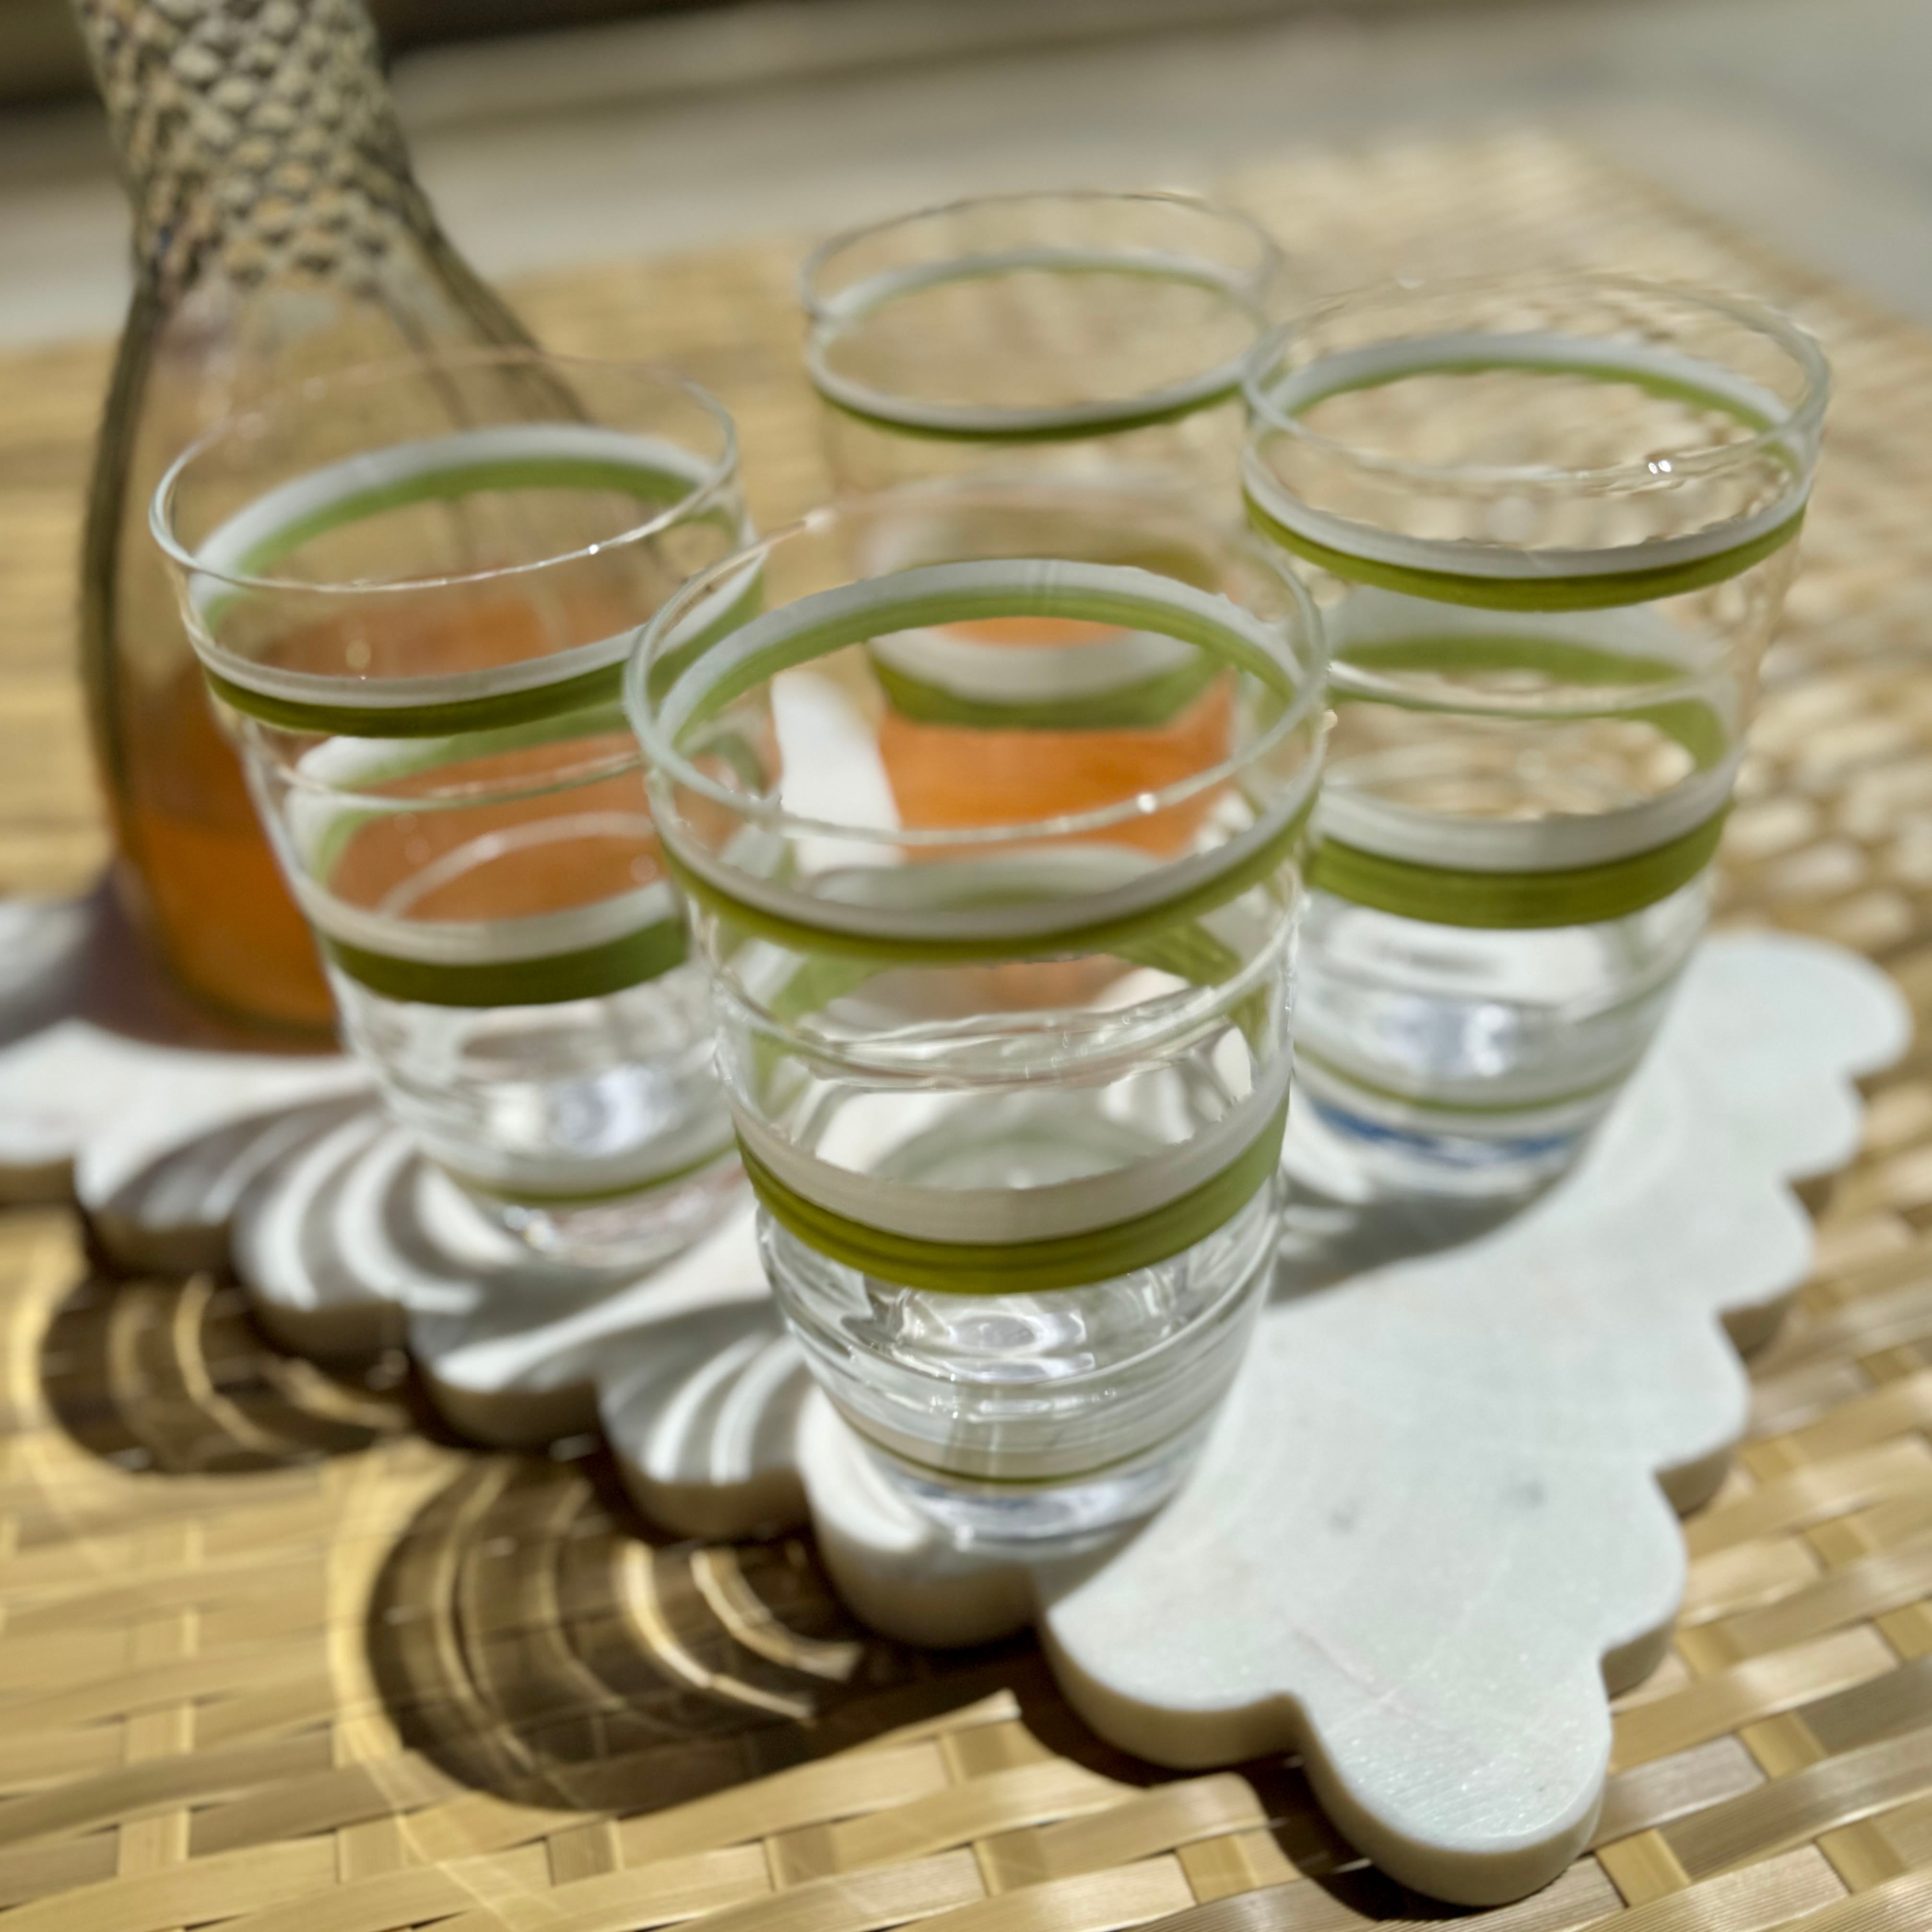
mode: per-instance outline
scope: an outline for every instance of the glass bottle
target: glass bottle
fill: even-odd
[[[148,522],[149,500],[164,467],[194,436],[260,394],[312,375],[447,344],[524,342],[526,332],[445,239],[411,173],[368,18],[358,0],[75,0],[134,211],[135,284],[98,443],[84,543],[81,645],[93,740],[116,836],[116,889],[175,977],[202,1000],[244,1021],[284,1028],[326,1028],[332,1010],[306,928],[279,879],[232,751],[216,725]]]

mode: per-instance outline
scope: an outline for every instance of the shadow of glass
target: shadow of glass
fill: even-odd
[[[1478,1239],[1513,1220],[1540,1196],[1462,1199],[1438,1197],[1379,1195],[1365,1199],[1342,1198],[1290,1174],[1286,1182],[1283,1234],[1271,1297],[1277,1303],[1340,1285],[1353,1278],[1397,1262],[1452,1250]]]
[[[81,1448],[126,1471],[170,1474],[240,1474],[293,1467],[356,1452],[412,1426],[404,1360],[395,1356],[329,1370],[274,1351],[254,1328],[240,1290],[202,1272],[182,1280],[112,1279],[96,1272],[81,1281],[58,1309],[41,1338],[38,1370],[45,1400],[57,1424]]]
[[[1035,1735],[1077,1736],[1086,1756],[1106,1755],[1064,1708],[1030,1637],[953,1653],[926,1653],[868,1634],[840,1607],[806,1534],[732,1544],[656,1540],[631,1512],[602,1451],[571,1461],[500,1456],[476,1460],[424,1506],[389,1554],[374,1590],[365,1630],[372,1672],[404,1742],[464,1785],[518,1802],[557,1808],[646,1812],[722,1790],[1010,1690]]]
[[[937,1657],[866,1633],[840,1607],[805,1535],[735,1544],[655,1540],[623,1504],[604,1456],[593,1453],[571,1461],[516,1456],[479,1458],[423,1508],[382,1566],[366,1622],[369,1660],[403,1742],[470,1787],[546,1808],[640,1813],[718,1791],[1044,1676],[1030,1640]]]
[[[1283,1237],[1270,1299],[1278,1302],[1322,1291],[1398,1262],[1454,1250],[1495,1232],[1533,1207],[1561,1181],[1542,1180],[1509,1192],[1432,1193],[1402,1190],[1376,1183],[1362,1174],[1312,1120],[1310,1106],[1298,1089],[1292,1101],[1288,1133],[1283,1151]]]

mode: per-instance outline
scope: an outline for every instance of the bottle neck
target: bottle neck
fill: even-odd
[[[403,233],[432,227],[382,75],[374,32],[359,0],[74,0],[135,213],[134,248],[141,272],[168,290],[181,291],[214,269],[245,286],[285,275],[363,283]]]

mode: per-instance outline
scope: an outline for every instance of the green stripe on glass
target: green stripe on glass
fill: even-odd
[[[391,740],[452,737],[566,717],[574,712],[620,704],[626,659],[622,655],[574,676],[477,695],[413,704],[301,700],[257,689],[203,667],[212,694],[236,712],[274,728],[310,735]],[[700,634],[678,646],[680,658],[696,654],[754,615],[762,598],[762,582],[755,579],[734,603]],[[356,688],[352,680],[317,680],[349,689]],[[586,730],[598,728],[594,722],[586,722]],[[382,691],[380,683],[362,688]]]
[[[676,884],[687,898],[702,905],[743,935],[760,938],[800,953],[835,955],[869,962],[878,966],[933,966],[1034,959],[1113,952],[1126,956],[1134,946],[1198,918],[1272,877],[1290,859],[1303,836],[1313,807],[1305,806],[1240,862],[1211,875],[1192,890],[1124,916],[1023,935],[991,934],[952,938],[890,936],[819,925],[776,913],[729,893],[682,864],[668,846],[665,856]]]
[[[657,978],[684,962],[688,940],[682,921],[664,920],[603,944],[566,953],[530,958],[455,964],[406,958],[368,950],[319,932],[317,942],[328,960],[346,975],[382,997],[414,1004],[470,1009],[553,1004],[612,994]]]
[[[318,736],[341,735],[365,739],[404,739],[455,736],[541,721],[610,704],[620,694],[624,665],[620,659],[558,682],[419,705],[318,702],[284,698],[253,688],[208,670],[206,675],[212,694],[235,711],[278,728]]]
[[[1220,985],[1235,976],[1247,962],[1234,947],[1219,939],[1199,921],[1191,921],[1120,946],[1117,956],[1202,987]],[[860,989],[880,972],[890,970],[894,962],[821,953],[804,958],[766,1004],[772,1018],[786,1026]],[[1270,989],[1264,985],[1247,995],[1232,1010],[1235,1022],[1258,1054],[1264,1050],[1270,1018]],[[766,1076],[788,1049],[770,1034],[761,1034],[753,1046],[753,1064]]]
[[[1653,568],[1544,577],[1493,577],[1418,568],[1364,558],[1320,543],[1279,521],[1249,491],[1245,498],[1250,520],[1258,532],[1281,547],[1346,581],[1385,589],[1427,601],[1502,610],[1563,612],[1634,606],[1687,593],[1736,577],[1796,539],[1804,519],[1804,508],[1754,539],[1714,554]]]
[[[1715,853],[1725,815],[1722,812],[1666,844],[1622,859],[1562,871],[1490,872],[1436,867],[1380,855],[1330,839],[1318,843],[1309,865],[1311,888],[1370,908],[1426,923],[1474,928],[1520,931],[1594,924],[1628,916],[1672,895],[1700,875]]]
[[[1063,698],[1002,702],[967,697],[940,686],[909,676],[874,654],[871,660],[874,674],[892,710],[914,722],[975,729],[1058,731],[1154,729],[1168,724],[1208,688],[1224,667],[1204,652],[1172,670],[1118,688]]]
[[[822,401],[837,415],[890,434],[936,442],[1016,446],[1075,441],[1112,436],[1175,422],[1233,401],[1240,394],[1238,375],[1221,386],[1172,402],[1138,408],[1125,405],[1118,410],[1064,421],[1016,425],[950,424],[910,421],[882,410],[868,410],[830,394],[821,385],[817,389]]]
[[[1287,1113],[1286,1102],[1238,1158],[1200,1186],[1144,1216],[1090,1232],[1033,1242],[958,1244],[926,1240],[868,1226],[828,1210],[790,1190],[740,1144],[745,1169],[763,1208],[794,1236],[828,1258],[880,1279],[930,1292],[964,1294],[1016,1294],[1089,1286],[1149,1267],[1185,1251],[1220,1228],[1268,1181],[1278,1163]]]
[[[762,563],[746,572],[744,586],[713,620],[651,662],[646,679],[646,688],[653,699],[659,696],[712,645],[764,612],[764,580]]]
[[[662,706],[682,747],[687,733],[776,676],[848,646],[892,633],[1012,616],[1064,618],[1156,634],[1189,644],[1249,674],[1285,699],[1299,695],[1297,669],[1208,606],[1214,602],[1196,589],[1135,568],[1054,566],[1050,560],[1019,558],[917,567],[806,598],[764,614],[754,649],[724,667],[679,711],[673,708],[684,682],[702,668],[695,664],[664,697]]]

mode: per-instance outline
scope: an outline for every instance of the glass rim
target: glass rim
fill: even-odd
[[[1831,370],[1822,346],[1810,333],[1773,308],[1751,297],[1638,276],[1578,269],[1498,275],[1392,278],[1328,298],[1273,326],[1255,346],[1244,364],[1240,387],[1250,419],[1246,440],[1251,454],[1262,425],[1359,470],[1436,486],[1492,486],[1502,483],[1526,490],[1559,490],[1625,484],[1650,488],[1681,474],[1713,475],[1756,458],[1772,446],[1815,437],[1831,392]],[[1772,343],[1787,356],[1802,378],[1802,392],[1783,418],[1736,441],[1670,452],[1667,478],[1642,459],[1588,468],[1556,468],[1548,465],[1434,464],[1385,455],[1317,432],[1274,400],[1286,350],[1316,324],[1371,305],[1438,293],[1474,295],[1514,290],[1596,290],[1656,296],[1726,317]]]
[[[814,324],[846,319],[840,304],[821,296],[816,285],[826,266],[835,256],[863,242],[922,222],[960,214],[971,210],[1064,203],[1072,206],[1141,205],[1174,208],[1207,216],[1238,230],[1259,244],[1256,293],[1262,294],[1286,263],[1282,251],[1261,223],[1245,212],[1186,190],[1155,189],[1047,188],[999,192],[962,196],[842,229],[812,248],[795,274],[796,296]]]
[[[824,367],[824,348],[842,332],[890,304],[902,286],[889,268],[855,283],[848,299],[826,297],[818,286],[829,262],[849,248],[917,224],[977,210],[1064,204],[1072,207],[1136,206],[1174,209],[1209,218],[1256,244],[1256,266],[1244,274],[1198,256],[1204,280],[1223,288],[1250,315],[1258,335],[1267,328],[1268,298],[1286,262],[1282,250],[1258,220],[1241,210],[1180,190],[1034,189],[968,196],[846,228],[814,248],[800,266],[795,280],[796,295],[809,321],[805,361],[814,388],[833,405],[910,428],[1025,434],[1030,430],[1061,434],[1083,424],[1102,434],[1124,410],[1160,414],[1208,405],[1238,391],[1250,348],[1161,387],[1096,402],[1059,406],[936,404],[913,400],[832,374]],[[887,285],[870,302],[855,298],[883,281]],[[961,263],[979,258],[962,254]]]
[[[184,574],[239,590],[334,598],[418,593],[508,580],[558,568],[647,539],[701,514],[728,487],[737,473],[740,452],[735,422],[721,402],[696,382],[660,364],[555,353],[536,347],[506,347],[405,356],[363,363],[283,387],[254,405],[230,413],[195,439],[168,465],[151,500],[148,520],[150,534],[169,562]],[[719,432],[718,447],[687,494],[631,526],[568,550],[514,563],[428,577],[321,583],[208,566],[176,536],[171,514],[190,467],[225,443],[298,408],[320,404],[329,394],[352,387],[373,387],[412,374],[518,364],[631,376],[664,393],[678,393],[708,416]]]
[[[1304,722],[1314,704],[1326,704],[1328,652],[1318,609],[1298,576],[1271,548],[1246,532],[1198,518],[1162,494],[1124,486],[1032,480],[1004,484],[983,478],[964,484],[950,478],[834,500],[740,549],[688,580],[634,632],[624,677],[624,706],[642,747],[649,776],[662,776],[751,822],[797,836],[941,852],[1092,833],[1148,819],[1229,781],[1264,757]],[[1114,803],[1050,818],[977,826],[908,828],[848,825],[790,811],[777,799],[760,799],[730,788],[698,769],[661,729],[661,714],[644,687],[656,647],[708,596],[764,563],[778,547],[819,535],[875,506],[987,497],[1012,502],[1031,494],[1060,503],[1078,500],[1134,504],[1194,522],[1220,546],[1258,566],[1288,594],[1294,618],[1261,620],[1279,632],[1293,632],[1313,653],[1313,664],[1303,666],[1295,698],[1250,746],[1150,793],[1138,793]]]

